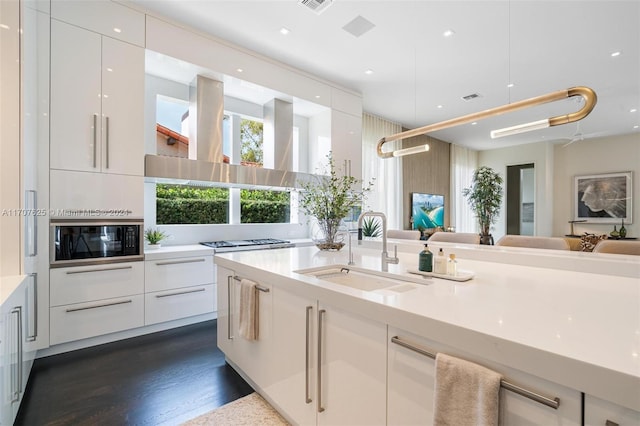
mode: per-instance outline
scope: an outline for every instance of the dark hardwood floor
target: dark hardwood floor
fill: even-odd
[[[15,425],[175,425],[253,392],[252,388],[226,363],[216,344],[216,324],[214,320],[63,354],[37,359],[34,365]]]

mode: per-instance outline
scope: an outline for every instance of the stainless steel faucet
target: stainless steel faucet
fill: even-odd
[[[397,256],[397,246],[395,246],[394,251],[394,257],[389,257],[387,250],[387,223],[385,214],[381,212],[376,212],[370,211],[361,213],[358,219],[358,245],[361,245],[362,241],[362,221],[365,216],[369,216],[380,217],[382,222],[382,243],[381,266],[381,271],[388,272],[388,263],[394,264],[398,264],[399,260]]]

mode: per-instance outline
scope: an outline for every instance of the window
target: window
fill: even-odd
[[[183,185],[157,184],[156,189],[156,221],[157,225],[174,224],[221,224],[228,223],[229,199],[229,190],[225,188],[209,187],[199,187]]]
[[[241,223],[290,223],[291,200],[290,192],[284,191],[247,190],[240,190],[240,209]]]
[[[252,120],[248,118],[242,118],[240,124],[241,150],[241,160],[242,164],[251,165],[262,167],[263,163],[263,123],[258,121]]]
[[[188,158],[188,110],[189,104],[185,101],[161,95],[158,95],[156,101],[156,151],[158,155],[174,156],[179,157]]]

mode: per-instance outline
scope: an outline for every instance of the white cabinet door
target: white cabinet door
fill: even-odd
[[[274,403],[294,424],[307,425],[315,424],[317,407],[316,392],[316,375],[317,335],[316,331],[317,319],[317,301],[293,294],[276,287],[273,296],[273,337],[275,349],[271,363],[273,379],[264,389]]]
[[[234,272],[218,265],[217,264],[216,271],[217,311],[217,345],[227,358],[233,361],[235,357],[236,353],[235,349],[233,345],[234,341],[234,337],[238,332],[232,329],[233,319],[233,294],[232,281]]]
[[[320,301],[318,315],[318,372],[317,397],[319,402],[318,425],[324,425],[382,425],[386,424],[386,345],[387,329],[385,325],[324,304]]]
[[[640,412],[629,409],[594,397],[590,395],[585,395],[585,420],[584,424],[587,426],[613,426],[640,425]]]
[[[362,179],[362,120],[361,116],[356,116],[332,109],[331,114],[331,144],[332,156],[337,166],[344,170],[345,159],[347,162],[347,170],[352,176],[358,179]]]
[[[388,360],[388,393],[387,397],[388,423],[392,425],[431,425],[433,417],[434,388],[435,374],[434,360],[426,356],[391,341],[391,337],[402,336],[402,342],[424,343],[424,339],[412,334],[389,327]]]
[[[110,173],[142,176],[144,172],[144,74],[145,64],[144,49],[107,37],[102,37],[102,122],[101,171]]]
[[[51,88],[50,167],[54,169],[89,171],[100,170],[100,151],[98,147],[100,137],[101,117],[101,35],[53,20],[51,24]]]
[[[150,293],[145,293],[145,325],[147,325],[179,319],[197,315],[205,314],[214,312],[216,302],[215,299],[215,285],[211,284]]]
[[[57,21],[52,19],[51,30],[51,106],[50,168],[55,169],[82,171],[95,171],[142,176],[144,167],[143,113],[144,109],[144,49]]]
[[[504,366],[473,359],[472,355],[451,353],[450,348],[446,348],[441,344],[402,330],[389,327],[388,362],[388,424],[399,425],[433,425],[434,386],[435,376],[435,360],[417,351],[422,350],[435,354],[440,351],[483,365],[500,373],[504,380],[548,397],[558,397],[561,401],[557,410],[507,390],[501,388],[500,407],[500,423],[506,425],[559,425],[572,426],[580,424],[581,405],[579,392],[561,386]],[[393,337],[397,337],[400,341],[394,341]]]
[[[149,260],[145,261],[145,292],[153,292],[214,283],[214,279],[213,256],[198,256],[194,257],[177,258],[157,260]]]

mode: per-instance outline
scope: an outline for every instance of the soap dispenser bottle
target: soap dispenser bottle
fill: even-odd
[[[425,243],[423,251],[419,255],[419,265],[418,270],[425,272],[432,272],[433,266],[433,256],[432,252],[428,249],[428,245]]]
[[[440,248],[437,254],[434,258],[434,272],[438,274],[446,274],[447,266],[447,262],[442,248]]]
[[[447,263],[447,275],[452,276],[457,276],[457,261],[455,255],[456,254],[449,254],[449,259]]]

